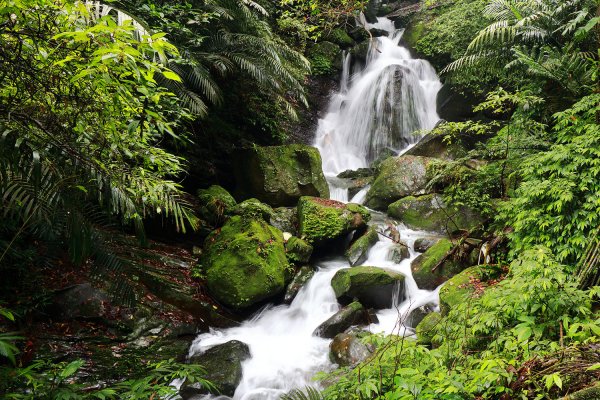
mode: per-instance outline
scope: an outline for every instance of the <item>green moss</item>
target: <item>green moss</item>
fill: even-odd
[[[439,294],[440,300],[440,307],[442,315],[446,315],[452,307],[465,301],[475,292],[475,288],[472,283],[473,279],[478,280],[482,279],[484,275],[481,266],[473,266],[452,277],[440,290]]]
[[[313,246],[305,241],[294,236],[293,236],[286,242],[286,254],[289,261],[293,263],[306,263],[309,261],[313,251]]]
[[[236,201],[227,190],[222,187],[217,185],[213,185],[206,189],[202,189],[198,190],[197,194],[200,205],[200,217],[212,225],[216,225],[223,221],[225,216],[230,212],[232,208],[236,206]]]
[[[433,338],[435,334],[435,329],[442,319],[442,315],[438,312],[433,312],[426,315],[416,328],[417,342],[424,345],[433,345]]]
[[[201,260],[201,264],[205,272],[208,290],[217,300],[226,305],[238,309],[245,308],[276,294],[284,290],[286,281],[290,278],[290,269],[285,254],[282,232],[268,225],[261,220],[235,216],[230,218],[220,231],[216,231],[207,238],[205,252]]]
[[[370,215],[367,209],[359,205],[351,204],[346,205],[343,203],[311,197],[301,197],[298,203],[299,233],[301,237],[306,239],[310,243],[316,245],[320,245],[332,240],[342,237],[355,229],[364,227],[370,218]]]
[[[327,40],[336,44],[342,48],[346,49],[354,45],[354,40],[349,36],[347,32],[339,28],[334,28],[327,36]]]
[[[359,297],[363,289],[368,288],[375,288],[388,285],[392,285],[396,283],[404,280],[404,276],[396,272],[376,267],[364,266],[343,269],[337,272],[332,279],[331,285],[337,298],[344,296],[351,298],[354,297]]]
[[[562,400],[596,400],[600,399],[600,384],[596,384],[596,386],[584,389],[571,394],[563,398]]]
[[[266,221],[269,221],[271,216],[273,213],[273,209],[268,205],[261,202],[257,199],[251,198],[240,203],[232,209],[232,213],[236,215],[241,215],[249,217],[260,218]]]
[[[333,43],[327,41],[323,41],[312,46],[308,52],[308,57],[311,63],[311,70],[313,75],[328,75],[333,73],[339,66],[337,60],[341,54],[341,50],[339,46]]]
[[[350,247],[345,253],[345,255],[349,261],[352,266],[357,265],[363,262],[367,259],[368,251],[374,244],[378,242],[379,238],[376,227],[370,227],[365,234],[358,238]]]
[[[459,272],[464,268],[461,264],[450,259],[446,261],[432,272],[432,270],[455,245],[448,239],[441,239],[424,253],[418,257],[412,262],[411,267],[414,278],[420,288],[425,289],[432,290]]]

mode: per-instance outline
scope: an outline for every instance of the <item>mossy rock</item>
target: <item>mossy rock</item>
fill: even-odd
[[[405,153],[404,154],[416,156],[423,156],[446,160],[452,160],[466,156],[468,150],[462,145],[461,140],[453,140],[450,144],[444,140],[446,135],[442,134],[433,134],[429,133],[424,137],[414,146]]]
[[[236,389],[242,378],[242,362],[251,357],[251,355],[248,345],[239,341],[233,340],[222,344],[212,347],[200,355],[192,356],[189,361],[192,364],[196,364],[200,365],[205,369],[206,373],[203,377],[212,383],[217,387],[215,391],[210,391],[198,383],[184,383],[180,390],[180,394],[183,399],[195,398],[195,396],[208,393],[225,395],[226,396],[233,396]]]
[[[292,145],[261,147],[257,147],[239,152],[234,162],[234,172],[237,184],[237,195],[242,198],[254,197],[261,201],[274,207],[287,206],[295,206],[300,196],[310,196],[329,197],[329,189],[322,171],[322,161],[318,150],[310,146],[299,144]]]
[[[360,303],[355,301],[346,306],[341,309],[331,317],[317,327],[313,333],[314,336],[332,339],[338,334],[343,332],[347,329],[354,325],[358,325],[359,324],[364,325],[368,324],[368,316],[367,311]]]
[[[439,241],[439,238],[431,238],[425,237],[427,238],[419,238],[415,240],[414,245],[414,249],[416,252],[423,253],[425,252]]]
[[[379,171],[367,195],[366,201],[366,205],[371,208],[379,210],[386,210],[390,204],[404,197],[414,195],[421,195],[426,193],[426,185],[428,181],[427,174],[427,168],[433,159],[425,157],[415,156],[401,156],[388,158],[379,165]]]
[[[257,199],[253,198],[243,201],[231,209],[232,214],[254,218],[260,218],[268,222],[269,222],[273,213],[273,209],[268,205],[263,203]]]
[[[426,315],[417,326],[416,329],[417,343],[424,345],[434,345],[433,341],[433,337],[435,336],[436,327],[442,319],[442,315],[438,312],[433,312]]]
[[[205,251],[199,262],[206,276],[207,286],[209,291],[213,297],[226,306],[236,309],[243,309],[280,293],[284,290],[286,282],[290,276],[290,267],[286,258],[282,232],[271,226],[262,220],[238,216],[234,216],[228,220],[221,230],[213,232],[206,240]]]
[[[338,300],[341,304],[348,304],[356,298],[362,304],[366,307],[381,309],[390,307],[393,295],[399,285],[402,292],[405,276],[397,272],[380,268],[368,266],[361,266],[339,270],[332,278],[331,285]]]
[[[573,393],[566,396],[560,400],[596,400],[600,399],[600,384],[596,383],[596,385]]]
[[[341,49],[347,49],[353,46],[355,42],[346,31],[340,28],[335,28],[326,37],[328,41],[338,45]]]
[[[299,292],[304,286],[314,275],[315,271],[312,267],[308,266],[302,266],[296,273],[294,277],[287,287],[286,292],[284,298],[284,303],[289,304],[293,301]]]
[[[279,208],[274,208],[269,221],[270,225],[271,225],[283,232],[288,232],[294,235],[297,235],[298,226],[297,207],[277,207]]]
[[[364,62],[362,63],[366,62],[368,56],[370,44],[370,40],[366,40],[354,46],[350,51],[351,56],[355,59]],[[362,30],[362,27],[361,29],[362,31],[366,33],[366,31]],[[367,32],[367,37],[369,37],[368,34]]]
[[[305,241],[294,236],[293,236],[285,243],[286,251],[286,256],[290,262],[298,264],[306,263],[309,261],[313,251],[313,246]]]
[[[213,185],[206,189],[202,189],[198,190],[197,195],[200,205],[200,217],[211,225],[216,226],[222,224],[225,218],[236,205],[236,201],[228,191],[222,187],[217,185]]]
[[[308,57],[311,64],[311,70],[313,75],[329,75],[333,73],[337,70],[341,70],[341,49],[337,44],[327,41],[323,41],[313,45],[308,51]]]
[[[446,316],[451,308],[459,304],[468,300],[477,289],[474,283],[484,283],[492,279],[496,279],[501,275],[502,271],[500,267],[496,265],[476,265],[468,268],[453,277],[444,284],[439,293],[441,314]]]
[[[443,264],[437,267],[433,272],[431,271],[444,257],[453,247],[454,245],[449,239],[440,239],[436,244],[431,247],[424,253],[418,256],[411,264],[411,268],[413,276],[419,288],[422,289],[432,290],[452,277],[463,270],[465,266],[451,259],[446,260]]]
[[[330,345],[330,352],[329,356],[331,361],[337,364],[341,367],[347,366],[352,367],[367,359],[374,352],[362,342],[358,336],[354,334],[341,333],[336,335]]]
[[[346,204],[336,201],[313,197],[301,197],[298,204],[299,236],[315,246],[321,246],[333,241],[344,237],[355,229],[364,229],[371,216],[369,212],[364,206],[350,203]]]
[[[379,241],[379,236],[376,227],[372,226],[360,237],[355,241],[351,245],[345,253],[346,257],[352,266],[360,265],[362,263],[367,260],[368,253],[370,249],[373,245]]]
[[[393,245],[390,249],[386,258],[391,261],[397,264],[401,263],[404,260],[410,258],[410,251],[407,244],[403,242],[400,242]]]

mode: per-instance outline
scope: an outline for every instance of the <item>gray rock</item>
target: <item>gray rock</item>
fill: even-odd
[[[185,400],[197,395],[210,393],[231,396],[233,395],[242,377],[242,362],[251,357],[249,348],[245,343],[233,340],[220,345],[215,346],[207,350],[203,354],[191,357],[189,361],[192,364],[197,364],[203,366],[206,371],[204,378],[211,382],[219,389],[215,392],[210,391],[199,383],[184,383],[180,390],[181,397]]]
[[[331,317],[316,328],[312,335],[327,338],[333,338],[338,334],[343,332],[347,329],[354,325],[363,324],[368,324],[368,317],[367,312],[359,302],[354,302],[344,307]]]
[[[363,266],[339,270],[332,278],[331,284],[336,296],[341,304],[349,304],[355,297],[362,304],[367,307],[372,307],[377,309],[381,309],[390,307],[394,293],[399,290],[403,293],[405,276],[394,271],[375,267]]]
[[[373,245],[379,241],[379,238],[376,227],[372,226],[360,237],[355,241],[345,253],[346,257],[352,266],[360,265],[367,259],[368,253],[370,249]]]
[[[90,319],[103,318],[110,304],[110,300],[107,294],[103,291],[94,287],[89,283],[82,283],[60,290],[54,297],[50,309],[50,313],[53,317],[64,320],[79,319]]]
[[[440,240],[437,238],[420,238],[415,240],[414,245],[414,249],[416,252],[423,253],[425,252]]]
[[[315,272],[313,268],[309,266],[302,266],[298,271],[288,286],[284,298],[284,303],[289,304],[292,302],[298,293],[307,282],[313,277]]]
[[[335,336],[335,337],[330,345],[330,358],[332,361],[340,366],[354,366],[368,358],[373,352],[353,334],[341,333]]]
[[[398,264],[404,260],[410,258],[410,252],[408,247],[406,243],[401,242],[396,244],[390,249],[388,254],[387,259],[392,261]]]
[[[280,207],[278,208],[274,208],[270,217],[269,223],[276,228],[284,232],[290,232],[293,236],[297,234],[298,219],[297,218],[297,211],[296,207]]]

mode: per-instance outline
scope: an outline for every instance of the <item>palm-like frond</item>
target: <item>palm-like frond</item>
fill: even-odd
[[[313,387],[308,386],[303,389],[297,389],[293,390],[288,393],[281,396],[281,400],[323,400],[324,398],[322,394],[318,390]]]

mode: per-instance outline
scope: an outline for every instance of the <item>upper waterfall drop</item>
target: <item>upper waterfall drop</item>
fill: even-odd
[[[377,23],[367,27],[383,29],[390,33],[387,37],[374,38],[370,43],[365,68],[354,76],[350,75],[351,62],[349,53],[345,59],[340,87],[341,91],[332,97],[327,115],[319,121],[315,145],[320,151],[323,161],[323,169],[326,177],[332,177],[348,169],[355,169],[367,166],[387,149],[398,153],[421,138],[415,132],[432,129],[439,119],[436,109],[436,100],[437,94],[442,85],[434,69],[427,61],[412,58],[408,49],[399,45],[403,31],[395,29],[392,21],[386,18],[379,18]]]

